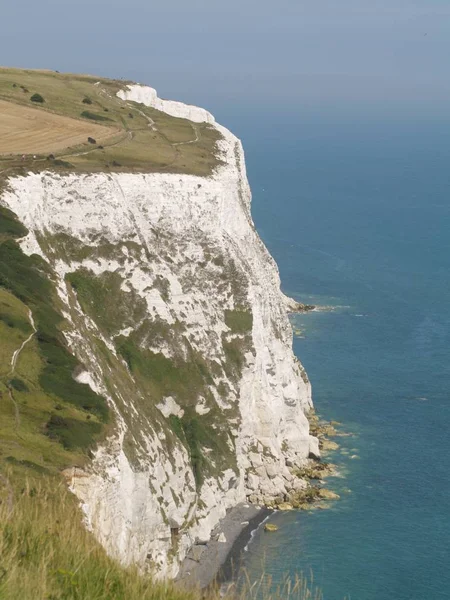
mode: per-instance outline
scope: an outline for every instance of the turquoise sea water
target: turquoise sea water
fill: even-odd
[[[356,436],[340,439],[341,449],[327,458],[338,464],[345,477],[329,480],[329,487],[339,492],[343,498],[328,511],[278,513],[272,519],[280,528],[276,534],[258,532],[245,557],[245,566],[255,578],[264,570],[278,580],[285,574],[312,571],[327,600],[431,600],[450,599],[450,133],[450,124],[423,123],[328,124],[315,122],[254,128],[251,123],[234,128],[243,133],[250,182],[253,190],[253,214],[258,230],[279,265],[284,291],[305,302],[338,307],[330,312],[318,312],[295,317],[295,326],[303,330],[303,337],[296,337],[293,347],[312,379],[314,406],[323,417],[343,422],[343,430],[353,432]]]

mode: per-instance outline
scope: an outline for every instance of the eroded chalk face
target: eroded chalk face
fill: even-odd
[[[127,564],[134,562],[164,575],[175,576],[179,562],[196,540],[206,540],[227,509],[241,501],[268,502],[300,486],[290,471],[318,449],[304,413],[311,407],[310,383],[292,352],[292,332],[287,316],[287,300],[281,293],[277,268],[256,232],[250,214],[250,194],[241,144],[228,130],[216,124],[221,164],[210,177],[176,174],[98,174],[82,175],[32,174],[11,179],[2,200],[30,230],[20,244],[26,253],[40,253],[54,270],[58,292],[67,324],[64,335],[85,370],[77,376],[107,398],[116,415],[116,426],[87,469],[66,472],[71,489],[79,496],[89,525],[110,554]],[[126,93],[129,100],[156,102],[149,90],[130,88]],[[209,118],[205,110],[188,107],[183,116],[192,120]],[[180,112],[178,102],[164,108]]]

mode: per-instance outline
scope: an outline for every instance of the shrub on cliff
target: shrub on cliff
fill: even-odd
[[[36,93],[32,95],[30,99],[32,102],[39,103],[44,103],[45,101],[43,97],[40,94]]]
[[[81,113],[81,117],[95,121],[111,121],[111,119],[102,115],[97,114],[86,110]]]

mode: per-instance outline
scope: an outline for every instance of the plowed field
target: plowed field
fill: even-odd
[[[25,154],[55,152],[66,148],[86,144],[88,136],[101,141],[117,132],[117,129],[107,127],[51,113],[41,109],[37,109],[0,100],[0,154]]]

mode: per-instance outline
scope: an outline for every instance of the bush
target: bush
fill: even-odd
[[[13,328],[17,329],[28,335],[31,331],[30,325],[29,321],[13,315],[7,312],[0,311],[0,322],[4,323],[8,327],[12,329]]]
[[[87,138],[87,139],[90,144],[96,144],[96,140],[94,138],[90,137]]]
[[[7,289],[23,302],[32,308],[38,331],[36,338],[41,356],[44,360],[45,365],[39,376],[39,383],[44,392],[52,394],[57,398],[74,405],[78,408],[95,414],[104,422],[108,422],[108,408],[105,400],[94,392],[87,384],[79,383],[73,379],[72,375],[78,363],[65,346],[65,341],[58,326],[62,319],[61,315],[56,311],[52,303],[54,293],[52,289],[52,283],[45,274],[46,263],[36,255],[26,256],[15,242],[10,240],[0,244],[0,286]],[[13,326],[25,326],[25,323],[14,323]]]
[[[39,377],[39,382],[43,390],[81,409],[95,414],[104,422],[108,422],[108,409],[105,400],[91,389],[89,385],[80,383],[73,379],[72,375],[77,365],[77,360],[56,339],[46,338],[47,337],[39,332],[37,337],[41,354],[45,360],[46,365]]]
[[[11,211],[4,207],[0,207],[0,234],[8,235],[15,238],[22,237],[26,235],[28,231],[17,219],[15,214]]]
[[[111,121],[111,119],[102,115],[97,114],[89,111],[83,111],[81,114],[82,117],[92,120],[97,121]]]
[[[47,468],[25,459],[17,459],[12,456],[6,456],[5,461],[11,464],[28,468],[39,473],[47,473],[49,472]]]
[[[92,100],[88,97],[85,97],[82,101],[83,104],[91,105],[92,104]]]
[[[251,332],[253,324],[253,316],[251,310],[225,310],[225,323],[230,329],[233,333],[242,334],[246,333]]]
[[[28,386],[26,385],[24,381],[18,378],[14,378],[9,381],[9,386],[17,391],[22,392],[28,392],[29,390]]]
[[[72,164],[66,161],[59,159],[54,159],[54,165],[66,168],[72,168],[73,166]]]
[[[67,450],[80,449],[85,450],[95,445],[95,437],[100,433],[102,428],[100,424],[96,422],[92,422],[88,423],[80,421],[76,419],[65,418],[57,415],[52,415],[46,426],[46,432],[49,438],[57,441],[63,445]]]
[[[39,103],[44,103],[45,101],[43,97],[40,94],[36,93],[32,95],[30,99],[32,102]]]

